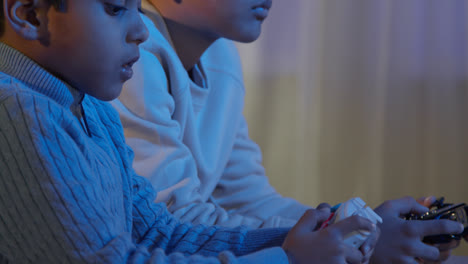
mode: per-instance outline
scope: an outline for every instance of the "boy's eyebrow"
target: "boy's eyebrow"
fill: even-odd
[[[125,4],[128,4],[128,1],[134,1],[138,4],[137,7],[139,11],[140,12],[144,14],[143,10],[142,9],[142,0],[125,0]]]
[[[142,1],[140,0],[125,0],[125,4],[127,4],[131,1],[133,1],[137,3],[139,8],[140,7],[142,6]]]

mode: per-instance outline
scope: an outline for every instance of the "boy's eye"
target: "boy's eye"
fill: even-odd
[[[112,16],[116,16],[120,15],[128,9],[122,6],[114,5],[115,4],[106,3],[105,6],[105,10],[108,14]]]

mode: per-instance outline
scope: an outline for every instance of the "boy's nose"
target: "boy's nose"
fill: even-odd
[[[140,15],[138,15],[135,19],[134,26],[130,28],[130,30],[128,36],[128,41],[131,42],[136,42],[137,44],[138,45],[147,40],[148,36],[149,36],[149,32],[144,23]]]

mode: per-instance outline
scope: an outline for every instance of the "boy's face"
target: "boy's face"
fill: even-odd
[[[138,45],[147,38],[148,32],[139,15],[140,0],[66,0],[66,12],[57,11],[53,8],[48,9],[47,16],[48,21],[46,38],[41,40],[45,48],[38,62],[43,66],[76,88],[101,100],[112,100],[120,94],[122,88],[122,84],[132,76],[132,65],[139,57]]]
[[[263,22],[267,17],[272,4],[272,0],[180,0],[180,4],[174,4],[174,0],[153,0],[151,1],[159,8],[163,15],[180,23],[186,25],[193,27],[211,37],[223,37],[237,41],[246,42],[250,42],[256,40],[259,36],[261,32],[261,26]],[[172,4],[164,4],[168,1]]]

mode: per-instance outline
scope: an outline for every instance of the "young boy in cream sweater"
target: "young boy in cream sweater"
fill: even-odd
[[[308,210],[291,230],[284,228],[250,230],[246,227],[228,228],[181,223],[167,211],[164,203],[153,203],[156,195],[151,185],[146,179],[136,175],[132,168],[132,152],[126,145],[117,113],[105,102],[118,96],[124,82],[133,75],[132,65],[139,59],[139,45],[149,36],[139,14],[140,0],[0,0],[0,21],[0,261],[6,260],[11,263],[262,263],[360,263],[366,260],[360,251],[344,243],[347,234],[360,230],[378,233],[377,229],[371,222],[359,217],[352,217],[322,229],[318,228],[329,217],[330,209]],[[371,251],[376,241],[367,243]]]
[[[113,101],[113,105],[119,112],[124,128],[126,139],[135,152],[134,169],[141,175],[149,179],[158,192],[156,201],[166,203],[170,212],[182,220],[188,222],[229,226],[246,225],[252,227],[267,227],[292,226],[309,207],[289,198],[280,196],[269,183],[262,165],[260,148],[248,137],[248,129],[243,113],[245,91],[238,53],[232,41],[252,42],[260,35],[262,22],[267,18],[272,0],[143,0],[142,5],[145,12],[144,20],[150,32],[149,40],[141,45],[141,59],[135,66],[135,76],[125,85],[119,100]],[[405,263],[400,261],[414,261],[415,257],[432,260],[439,258],[444,259],[450,254],[447,249],[457,245],[443,246],[440,257],[438,249],[421,242],[421,237],[431,233],[435,234],[444,228],[445,222],[417,223],[407,223],[399,217],[414,210],[422,210],[414,199],[405,198],[385,203],[376,210],[384,217],[382,238],[379,242],[375,256],[390,263]]]

